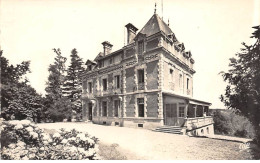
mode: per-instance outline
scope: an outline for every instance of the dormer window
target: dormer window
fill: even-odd
[[[104,61],[103,60],[99,62],[99,68],[105,67],[104,66]]]
[[[109,63],[112,64],[114,63],[114,60],[112,56],[109,60]]]
[[[92,65],[88,65],[88,71],[91,71],[92,69]]]

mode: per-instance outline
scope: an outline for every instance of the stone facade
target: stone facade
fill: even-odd
[[[208,110],[209,103],[193,99],[193,75],[195,71],[193,68],[194,60],[190,52],[185,51],[184,44],[179,42],[171,30],[156,13],[154,14],[144,27],[137,33],[138,29],[129,23],[126,26],[128,32],[127,45],[117,51],[111,52],[113,45],[106,41],[102,43],[104,48],[102,52],[98,54],[94,61],[88,60],[87,62],[88,70],[82,75],[83,83],[83,92],[82,96],[83,112],[83,121],[91,120],[93,123],[120,126],[133,127],[139,127],[153,129],[159,126],[168,125],[176,125],[188,128],[187,123],[187,118],[196,118],[196,109],[190,106],[201,106],[203,112]],[[191,113],[195,113],[195,117],[188,117]],[[189,108],[194,111],[189,111]]]

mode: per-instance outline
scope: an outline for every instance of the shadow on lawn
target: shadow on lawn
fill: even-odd
[[[258,146],[256,146],[258,145],[252,142],[250,142],[251,155],[252,154],[253,155],[253,159],[258,160],[260,160],[260,147]]]
[[[127,157],[122,155],[118,150],[118,148],[116,148],[120,145],[116,144],[106,145],[102,143],[100,143],[99,146],[99,154],[102,158],[104,160],[127,160]]]

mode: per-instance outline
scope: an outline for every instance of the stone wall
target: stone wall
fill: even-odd
[[[126,95],[125,110],[126,117],[136,117],[134,116],[138,113],[135,113],[135,103],[136,103],[135,99],[135,95]]]
[[[126,85],[125,83],[126,87],[126,92],[133,92],[135,87],[135,83],[134,74],[135,72],[134,67],[132,67],[125,70]]]
[[[158,93],[148,93],[147,96],[147,117],[158,117]]]
[[[147,90],[156,89],[158,89],[158,72],[159,74],[158,69],[158,60],[154,61],[147,63],[146,67],[147,66],[146,72],[147,70]]]

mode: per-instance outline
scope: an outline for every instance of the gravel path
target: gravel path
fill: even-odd
[[[109,144],[115,143],[119,145],[122,153],[129,159],[137,159],[160,160],[167,160],[171,159],[186,160],[238,160],[251,159],[251,155],[248,150],[240,150],[239,146],[241,143],[222,140],[218,140],[205,138],[200,138],[178,135],[163,133],[154,132],[149,130],[143,129],[137,129],[124,127],[106,126],[93,124],[79,123],[46,123],[37,125],[42,128],[52,129],[67,128],[71,129],[74,128],[80,131],[84,131],[100,139],[100,141]]]

